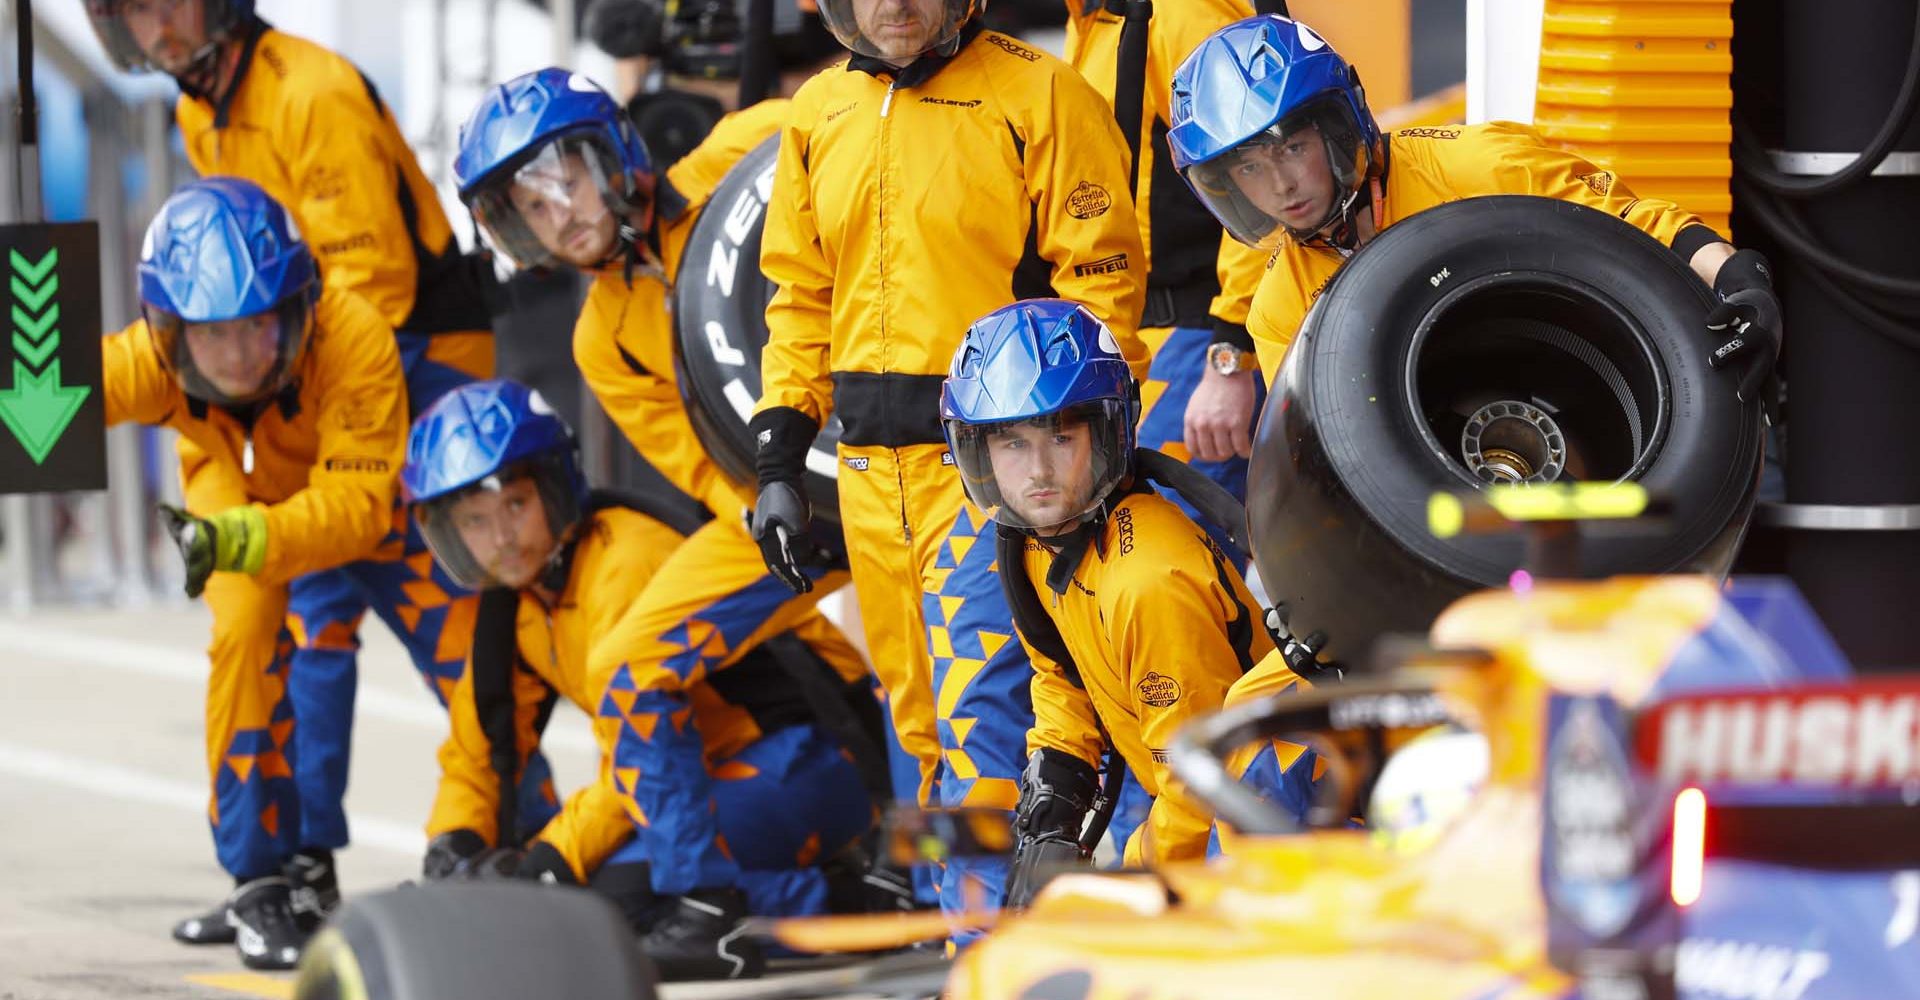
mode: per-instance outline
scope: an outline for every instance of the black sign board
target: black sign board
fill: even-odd
[[[102,370],[98,225],[92,221],[79,223],[0,225],[0,261],[6,284],[4,337],[0,347],[0,494],[106,489],[105,412]]]

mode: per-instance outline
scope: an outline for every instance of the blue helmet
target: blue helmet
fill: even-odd
[[[559,552],[586,505],[587,486],[578,464],[573,432],[536,391],[511,380],[496,379],[466,384],[445,393],[413,422],[400,483],[432,552],[451,577],[467,588],[526,585],[527,579],[501,579],[497,561],[477,557],[463,537],[455,509],[464,498],[481,491],[498,493],[517,480],[531,479],[543,505],[553,548],[538,554],[542,568]]]
[[[1114,490],[1130,482],[1138,411],[1138,387],[1110,329],[1083,306],[1062,299],[1035,299],[999,308],[971,324],[964,337],[942,389],[941,410],[945,435],[969,498],[1002,524],[1021,529],[1057,529],[1096,517]]]
[[[120,70],[140,73],[157,68],[148,54],[139,45],[123,19],[124,0],[85,0],[85,8],[93,28],[109,57]],[[255,5],[253,0],[201,0],[206,38],[202,49],[194,54],[194,64],[191,70],[181,74],[183,81],[202,85],[210,83],[217,43],[233,36],[236,31],[254,19]]]
[[[656,174],[653,160],[634,125],[614,98],[585,76],[556,67],[527,73],[489,90],[461,128],[453,170],[459,195],[494,245],[521,267],[552,267],[565,262],[557,254],[566,250],[573,263],[589,263],[571,239],[579,235],[591,249],[585,255],[613,259],[624,237],[623,225],[643,232],[651,223]],[[599,196],[597,204],[579,203],[577,181],[590,178]],[[530,219],[510,195],[517,185],[536,216]]]
[[[320,285],[316,262],[283,207],[253,182],[237,177],[209,177],[185,184],[165,201],[146,231],[137,268],[142,312],[152,332],[161,362],[189,395],[217,404],[243,404],[274,395],[297,374]],[[264,321],[247,331],[218,328],[201,337],[189,337],[187,327],[246,319],[261,316],[274,322],[272,359],[257,350],[236,359],[221,346],[193,346],[218,341],[230,347],[249,337],[269,335]]]
[[[1367,105],[1357,72],[1308,26],[1274,14],[1245,19],[1217,30],[1183,61],[1173,76],[1171,120],[1167,137],[1173,164],[1196,194],[1238,241],[1272,250],[1286,235],[1303,244],[1354,249],[1354,219],[1367,202],[1369,182],[1385,176],[1386,151],[1381,132]],[[1322,161],[1332,174],[1332,192],[1323,196],[1300,181],[1301,175],[1317,173]]]

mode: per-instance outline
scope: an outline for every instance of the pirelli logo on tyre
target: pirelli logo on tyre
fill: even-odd
[[[1104,215],[1111,207],[1111,199],[1106,189],[1091,182],[1082,180],[1067,196],[1066,205],[1069,214],[1075,219],[1088,220]]]
[[[1156,672],[1149,672],[1135,687],[1142,703],[1157,708],[1170,707],[1178,701],[1182,693],[1180,686],[1175,678]]]
[[[1126,271],[1130,267],[1126,253],[1119,253],[1077,265],[1073,269],[1076,276],[1084,277]]]

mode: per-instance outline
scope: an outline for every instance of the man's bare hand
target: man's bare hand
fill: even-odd
[[[1224,376],[1208,367],[1191,396],[1184,417],[1184,440],[1191,458],[1202,461],[1222,461],[1236,457],[1251,458],[1251,434],[1257,390],[1255,381],[1256,373],[1251,371]]]

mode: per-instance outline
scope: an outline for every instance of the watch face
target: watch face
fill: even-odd
[[[1208,349],[1208,360],[1212,368],[1219,374],[1228,375],[1238,373],[1240,366],[1240,350],[1228,344],[1215,344]]]

